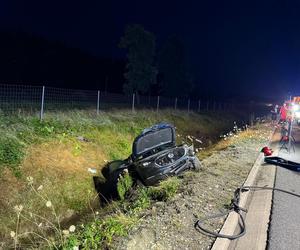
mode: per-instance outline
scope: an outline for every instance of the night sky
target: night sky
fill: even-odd
[[[283,96],[287,94],[300,94],[300,1],[295,0],[287,1],[179,1],[155,0],[147,1],[55,1],[14,1],[0,2],[0,28],[8,30],[19,30],[38,35],[50,40],[63,42],[68,47],[79,48],[83,51],[97,57],[125,58],[125,54],[117,46],[126,25],[132,23],[142,24],[145,28],[156,35],[158,49],[162,45],[168,36],[175,35],[184,42],[190,71],[194,76],[196,82],[204,91],[213,95],[215,91],[233,95],[266,96]]]

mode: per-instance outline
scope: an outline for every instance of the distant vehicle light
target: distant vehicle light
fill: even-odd
[[[300,106],[298,104],[294,104],[293,107],[293,111],[295,112],[300,110]]]
[[[300,119],[300,111],[296,111],[295,113],[295,117],[296,119]]]

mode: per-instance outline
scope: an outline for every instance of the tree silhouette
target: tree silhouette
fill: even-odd
[[[160,90],[164,95],[175,96],[189,95],[191,93],[193,85],[192,77],[187,73],[186,66],[185,52],[183,43],[175,36],[170,36],[167,40],[165,44],[161,50],[159,54],[158,63],[158,67],[160,75],[159,80]]]
[[[155,47],[155,35],[148,31],[146,31],[141,25],[135,24],[133,25],[128,25],[125,30],[125,32],[120,42],[119,47],[123,48],[128,50],[127,57],[128,61],[126,67],[126,73],[124,74],[126,81],[123,88],[125,93],[129,94],[136,93],[138,97],[138,93],[145,93],[149,90],[151,85],[156,83],[157,70],[154,65]]]

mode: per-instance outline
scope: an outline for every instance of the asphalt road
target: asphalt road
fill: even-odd
[[[275,191],[274,193],[271,219],[269,233],[268,249],[273,250],[300,249],[300,200],[299,198]],[[300,194],[300,173],[288,170],[281,167],[277,167],[275,186],[276,188],[280,188]],[[296,141],[295,145],[295,154],[292,149],[289,154],[286,149],[279,150],[279,156],[283,158],[298,162],[300,162],[300,128],[295,124],[293,130],[293,135]]]

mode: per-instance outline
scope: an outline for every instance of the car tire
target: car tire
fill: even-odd
[[[116,169],[116,170],[112,172],[109,176],[106,181],[107,188],[109,195],[107,196],[111,199],[119,199],[119,195],[117,189],[118,180],[122,174],[123,170],[124,169]]]
[[[109,179],[111,175],[112,174],[124,164],[124,161],[120,160],[116,160],[118,161],[113,161],[109,163],[103,168],[101,172],[102,174],[105,178],[105,179]]]

